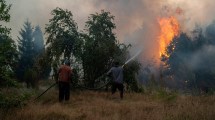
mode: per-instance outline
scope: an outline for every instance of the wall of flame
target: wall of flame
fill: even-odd
[[[179,22],[176,18],[177,17],[171,16],[169,17],[167,17],[159,18],[158,21],[160,28],[160,34],[158,38],[159,48],[159,56],[161,57],[163,55],[167,57],[169,57],[168,52],[167,54],[166,49],[173,39],[174,37],[179,35],[179,31],[180,27]]]

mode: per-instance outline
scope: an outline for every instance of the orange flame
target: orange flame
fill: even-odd
[[[174,17],[172,16],[168,18],[160,18],[158,21],[158,22],[160,26],[161,32],[160,30],[159,41],[159,52],[160,56],[165,55],[163,56],[169,57],[169,56],[166,52],[166,47],[168,46],[175,36],[178,36],[179,32],[179,23],[177,19]]]

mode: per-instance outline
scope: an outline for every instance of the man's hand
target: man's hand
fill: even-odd
[[[112,77],[111,73],[107,73],[105,74],[109,77]]]

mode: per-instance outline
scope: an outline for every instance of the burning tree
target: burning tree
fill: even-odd
[[[197,27],[193,32],[193,34],[192,38],[187,35],[188,34],[182,33],[177,37],[176,37],[171,41],[169,46],[166,48],[166,52],[168,55],[168,57],[163,57],[162,60],[165,64],[164,70],[163,74],[168,78],[166,82],[168,85],[176,88],[187,89],[201,89],[205,90],[209,88],[215,88],[215,82],[214,75],[215,77],[214,69],[215,65],[213,61],[215,57],[213,52],[214,48],[214,39],[211,39],[213,35],[211,31],[215,29],[215,28],[212,27],[214,24],[208,26],[206,30],[206,34],[204,35],[201,28]]]
[[[189,55],[192,51],[192,44],[191,40],[186,34],[182,33],[179,37],[175,37],[168,47],[167,46],[166,52],[167,52],[169,56],[167,57],[163,57],[162,60],[165,64],[163,73],[165,76],[169,76],[167,82],[166,80],[167,85],[171,86],[171,85],[175,87],[176,88],[184,88],[187,81],[193,79],[193,75],[191,70],[189,68],[186,63],[187,60],[189,60]]]

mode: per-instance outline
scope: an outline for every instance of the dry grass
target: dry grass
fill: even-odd
[[[124,99],[120,101],[118,93],[114,96],[112,96],[105,92],[80,91],[71,93],[71,100],[67,103],[58,103],[58,91],[53,89],[46,94],[37,102],[29,102],[26,106],[22,108],[18,108],[6,111],[0,110],[0,119],[3,120],[211,120],[215,119],[215,96],[179,96],[174,99],[169,100],[164,98],[156,97],[156,95],[150,95],[134,93],[126,93]]]

